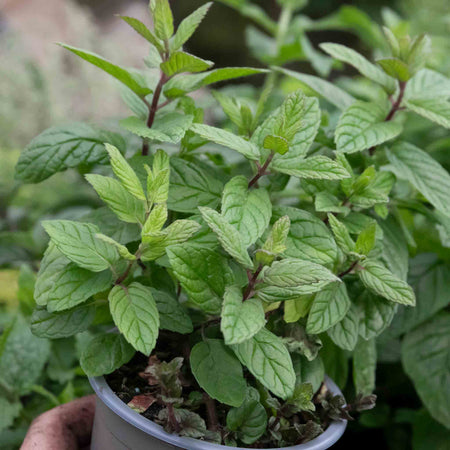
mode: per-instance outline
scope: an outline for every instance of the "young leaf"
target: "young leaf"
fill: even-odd
[[[50,339],[58,339],[68,337],[86,330],[91,324],[95,315],[95,307],[90,304],[84,304],[64,311],[51,313],[44,307],[37,307],[33,313],[31,319],[31,330],[35,336]]]
[[[343,319],[347,313],[351,305],[345,284],[345,283],[331,283],[316,295],[309,313],[307,323],[307,333],[312,334],[319,334],[329,329]]]
[[[402,82],[406,82],[411,78],[412,74],[408,65],[400,59],[395,57],[387,58],[378,59],[377,62],[383,70],[387,75],[398,80]]]
[[[153,92],[148,87],[139,83],[137,79],[129,72],[123,68],[108,61],[97,54],[74,47],[64,44],[58,44],[60,45],[83,59],[99,68],[112,76],[125,85],[141,98]]]
[[[211,61],[207,61],[182,51],[178,51],[171,54],[168,60],[161,64],[161,70],[169,77],[185,72],[195,73],[199,72],[203,72],[211,68],[215,64]]]
[[[193,119],[193,115],[186,115],[176,112],[169,112],[163,115],[158,114],[155,119],[152,128],[148,128],[145,120],[132,116],[120,121],[121,126],[132,133],[141,137],[162,142],[167,142],[175,144],[179,143],[191,126]]]
[[[118,150],[117,148],[109,144],[104,144],[110,157],[111,165],[114,173],[128,192],[140,200],[146,200],[146,198],[141,184],[136,174],[126,160]]]
[[[345,167],[344,167],[338,162],[324,156],[313,156],[302,159],[299,158],[295,161],[288,159],[284,160],[280,159],[275,160],[271,166],[271,168],[279,172],[299,178],[312,179],[337,180],[350,178],[350,175]]]
[[[208,2],[200,7],[183,20],[180,24],[173,38],[170,43],[170,51],[173,52],[179,50],[189,39],[193,34],[207,13],[213,2]]]
[[[236,286],[228,286],[225,291],[221,315],[221,330],[226,344],[229,345],[242,343],[255,335],[266,324],[264,309],[260,300],[253,298],[243,301],[243,297],[241,289]]]
[[[232,225],[221,215],[218,212],[206,207],[198,207],[204,219],[217,236],[219,241],[224,249],[238,262],[247,268],[253,268],[253,263],[249,256],[246,245],[238,230]]]
[[[365,150],[383,143],[396,137],[402,132],[402,126],[395,122],[385,120],[389,111],[387,105],[382,105],[372,102],[372,103],[357,101],[344,111],[340,118],[336,128],[335,139],[338,152],[353,153]]]
[[[142,236],[149,235],[156,235],[162,228],[167,220],[168,214],[167,209],[167,205],[164,203],[160,204],[157,204],[154,206],[145,223],[142,230]]]
[[[169,209],[177,212],[194,213],[198,213],[197,206],[207,206],[213,208],[219,204],[223,189],[223,185],[221,181],[211,173],[206,171],[195,163],[176,158],[171,158],[170,190],[169,193],[168,205]]]
[[[308,295],[301,296],[295,299],[286,301],[284,304],[284,319],[286,323],[293,323],[298,322],[300,318],[305,317],[308,313],[310,309],[314,299],[314,294],[310,294]]]
[[[164,47],[158,38],[148,29],[146,25],[139,20],[138,19],[126,16],[118,16],[123,20],[129,25],[138,33],[154,46],[158,50],[159,54],[164,52]]]
[[[317,94],[341,110],[347,109],[356,100],[351,95],[333,84],[318,77],[313,76],[300,73],[287,69],[276,67],[275,70],[287,76],[292,77],[311,89]]]
[[[349,254],[355,250],[355,244],[349,233],[347,227],[341,222],[332,214],[328,214],[328,219],[329,223],[338,245],[344,252],[344,253]]]
[[[184,308],[177,299],[165,292],[151,288],[151,291],[156,303],[158,309],[160,320],[160,328],[178,333],[185,334],[191,333],[193,330],[192,320]]]
[[[194,376],[201,387],[206,391],[208,395],[222,403],[236,407],[240,406],[244,401],[246,390],[246,384],[241,365],[230,349],[226,347],[222,341],[218,339],[207,339],[193,346],[191,351],[190,358],[191,369]]]
[[[320,291],[327,285],[339,279],[323,266],[307,261],[289,258],[283,260],[274,262],[271,267],[268,267],[264,273],[263,283],[258,286],[257,293],[258,297],[265,301],[272,302],[293,299],[301,295],[314,293]]]
[[[202,124],[193,124],[190,129],[192,131],[205,139],[215,143],[232,149],[240,153],[249,159],[257,161],[259,158],[259,151],[256,145],[228,131]]]
[[[101,231],[95,225],[65,220],[55,220],[51,221],[43,221],[42,224],[54,244],[62,253],[79,266],[93,272],[100,272],[108,268],[118,260],[119,256],[117,250],[94,236]]]
[[[172,37],[174,31],[173,18],[172,12],[170,7],[169,0],[150,0],[150,8],[153,18],[154,22],[155,32],[158,38],[162,40],[167,41]]]
[[[314,394],[312,386],[310,383],[303,383],[301,384],[297,384],[294,391],[292,397],[287,400],[288,409],[289,413],[293,413],[303,411],[314,411],[316,406],[312,403],[312,399]]]
[[[141,352],[146,355],[149,355],[155,346],[159,328],[159,314],[150,289],[136,282],[134,282],[127,286],[116,285],[111,291],[108,296],[111,314],[116,325],[125,338],[136,350]]]
[[[231,270],[228,265],[227,260],[215,251],[209,249],[185,245],[177,245],[169,248],[167,252],[172,268],[176,277],[192,302],[206,312],[213,314],[220,312],[222,300],[226,286],[233,282],[233,275]]]
[[[391,301],[402,304],[411,306],[415,306],[415,296],[413,291],[407,283],[399,279],[394,275],[380,263],[374,260],[368,259],[361,263],[361,267],[356,272],[364,284],[366,286],[377,294]]]
[[[59,311],[71,308],[85,301],[94,294],[104,291],[110,287],[112,279],[112,274],[109,270],[101,272],[95,273],[79,267],[68,259],[51,243],[45,252],[35,285],[34,296],[37,305],[46,306],[50,312]]]
[[[116,248],[119,253],[120,256],[125,259],[131,261],[136,260],[136,256],[130,253],[130,252],[127,248],[127,247],[117,242],[113,239],[101,233],[96,233],[95,237],[101,240],[115,248]]]
[[[279,337],[273,334],[264,327],[257,334],[250,339],[240,344],[233,346],[233,349],[242,364],[245,365],[256,379],[274,394],[284,399],[288,398],[293,394],[295,385],[295,374],[290,355],[282,341]]]
[[[125,339],[121,334],[109,333],[105,333],[97,336],[90,340],[82,352],[80,360],[81,367],[86,374],[91,377],[96,376],[100,376],[111,373],[131,360],[135,352],[133,348]]]
[[[439,99],[434,98],[430,99],[414,99],[404,102],[407,109],[440,125],[448,129],[450,128],[450,103],[448,100],[441,98]]]
[[[359,332],[359,310],[353,303],[348,310],[344,318],[331,328],[328,331],[328,335],[336,345],[345,350],[352,351],[355,347],[358,340]]]
[[[372,222],[371,224],[360,233],[357,239],[355,246],[355,252],[359,254],[365,255],[367,256],[373,248],[375,244],[377,228],[376,222]]]
[[[411,144],[404,142],[400,142],[391,148],[387,153],[389,159],[391,163],[395,168],[398,175],[407,180],[437,209],[446,215],[450,217],[450,204],[448,201],[448,194],[450,191],[450,174],[434,159],[430,155]]]
[[[128,223],[138,223],[143,224],[146,215],[145,203],[129,193],[120,182],[110,177],[94,174],[87,174],[85,177],[87,181],[91,184],[99,196],[117,216],[121,220]]]
[[[442,387],[447,386],[449,375],[448,363],[450,356],[450,313],[442,312],[409,333],[404,338],[402,346],[402,361],[404,369],[413,382],[420,398],[432,416],[447,427],[450,419],[450,393],[448,389]]]
[[[375,374],[377,358],[376,351],[376,344],[375,339],[367,341],[360,339],[357,344],[353,353],[353,376],[355,388],[357,394],[362,394],[363,396],[372,394],[375,387]]]
[[[222,216],[232,225],[238,230],[245,247],[248,247],[256,242],[264,232],[270,223],[272,205],[268,194],[265,189],[258,189],[248,190],[248,180],[242,176],[236,176],[225,185],[222,198]]]
[[[79,166],[99,163],[103,164],[107,162],[107,154],[104,146],[104,142],[109,142],[121,148],[125,147],[123,140],[119,135],[93,128],[89,125],[73,123],[73,124],[49,128],[31,141],[21,154],[16,167],[16,178],[28,183],[36,183],[46,179],[55,173]]]
[[[333,43],[320,43],[320,48],[333,57],[354,67],[364,76],[384,87],[389,94],[395,93],[396,84],[394,79],[385,73],[378,67],[373,64],[360,54],[352,49],[342,45]]]
[[[332,264],[337,257],[337,246],[329,230],[322,221],[309,212],[291,207],[279,206],[273,208],[273,221],[283,216],[288,216],[290,220],[291,224],[286,243],[285,255],[292,258],[298,258],[326,265]]]
[[[265,265],[269,265],[272,263],[276,256],[282,253],[287,249],[286,244],[290,226],[290,220],[288,216],[283,216],[275,222],[261,250],[256,251],[256,261]]]
[[[231,408],[228,413],[226,419],[227,429],[237,432],[239,439],[246,444],[249,445],[258,440],[265,432],[267,424],[267,414],[265,408],[260,402],[260,397],[258,392],[255,388],[248,387],[245,399],[241,406],[237,408]]]

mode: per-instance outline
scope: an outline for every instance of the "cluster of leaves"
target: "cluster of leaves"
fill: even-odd
[[[89,52],[72,47],[64,47],[116,78],[129,89],[128,103],[135,115],[119,122],[122,128],[142,139],[141,155],[134,155],[122,136],[82,125],[52,128],[39,135],[23,152],[17,166],[18,179],[36,183],[71,167],[97,166],[95,172],[85,176],[106,206],[80,220],[49,220],[42,223],[51,240],[41,264],[34,293],[37,307],[31,318],[33,334],[52,339],[67,338],[94,326],[95,334],[81,354],[81,367],[90,376],[109,374],[130,361],[136,351],[148,355],[175,339],[179,346],[189,341],[189,367],[202,398],[181,399],[181,359],[150,363],[146,376],[165,406],[157,416],[170,430],[191,436],[247,446],[268,438],[272,446],[288,445],[314,437],[326,421],[313,411],[319,405],[332,420],[344,416],[342,400],[318,393],[326,371],[340,386],[346,385],[349,358],[352,362],[357,411],[373,405],[378,338],[395,319],[401,329],[392,339],[407,333],[402,344],[402,362],[431,416],[448,426],[448,392],[440,390],[440,380],[448,380],[448,314],[441,313],[422,325],[432,314],[420,286],[427,274],[420,273],[416,288],[418,308],[414,291],[407,283],[409,250],[415,245],[408,214],[413,209],[440,232],[440,247],[448,247],[450,174],[426,151],[404,140],[405,121],[413,114],[449,128],[450,79],[432,70],[421,68],[427,53],[427,37],[410,39],[385,30],[390,56],[373,63],[350,48],[328,42],[320,47],[336,61],[352,65],[377,92],[377,97],[362,100],[322,78],[273,66],[271,71],[249,68],[210,69],[213,64],[185,52],[182,48],[210,8],[208,3],[182,21],[175,33],[168,0],[151,0],[154,31],[133,17],[122,18],[149,42],[151,51],[145,65],[159,69],[159,79],[150,81],[144,72],[130,71]],[[187,94],[215,82],[267,72],[267,82],[255,106],[217,91],[214,95],[231,125],[221,128],[203,124],[203,112]],[[282,12],[278,23],[271,23],[256,6],[244,1],[228,2],[265,27],[279,45],[271,65],[286,62],[283,53],[291,37],[292,13],[305,2],[281,0]],[[299,85],[275,109],[266,109],[276,76],[292,77]],[[213,413],[217,401],[227,412],[225,421],[218,424]],[[208,409],[208,428],[195,411],[201,401]],[[433,313],[445,307],[449,299],[435,295]],[[109,333],[112,324],[120,333]],[[344,17],[358,13],[339,12]]]

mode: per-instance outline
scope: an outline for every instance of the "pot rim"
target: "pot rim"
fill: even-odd
[[[183,437],[173,434],[168,433],[159,425],[146,418],[133,410],[124,403],[119,398],[112,390],[107,383],[105,377],[102,376],[98,377],[89,377],[90,384],[101,401],[110,409],[124,420],[142,431],[160,440],[178,447],[191,450],[211,450],[215,449],[232,450],[246,450],[245,448],[225,446],[191,438]],[[340,420],[332,422],[324,432],[316,438],[306,443],[284,448],[300,450],[323,450],[328,448],[338,441],[345,431],[347,424],[347,420]],[[327,376],[325,376],[325,382],[330,391],[336,395],[342,395],[341,391],[333,381]],[[284,450],[281,448],[274,449],[273,450]]]

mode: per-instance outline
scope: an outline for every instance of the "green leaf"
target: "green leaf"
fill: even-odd
[[[186,115],[176,112],[169,112],[163,115],[157,115],[151,128],[148,128],[146,121],[134,116],[121,120],[120,125],[128,131],[141,137],[161,142],[167,142],[175,144],[179,143],[184,136],[186,132],[191,126],[193,119],[193,115]]]
[[[320,43],[320,48],[334,58],[350,65],[357,69],[362,75],[379,84],[385,88],[387,92],[391,94],[395,92],[396,86],[395,80],[391,77],[385,74],[380,68],[373,64],[362,55],[352,49],[342,45],[333,43]]]
[[[404,100],[418,99],[435,98],[437,99],[450,97],[450,79],[438,72],[428,69],[422,69],[406,84]]]
[[[267,414],[265,409],[259,400],[259,394],[254,388],[248,387],[245,399],[241,406],[237,408],[231,408],[228,413],[226,419],[227,428],[232,431],[237,432],[238,439],[249,446],[260,438],[265,432],[267,425]]]
[[[440,125],[448,129],[450,128],[450,103],[447,99],[441,98],[429,98],[425,99],[414,99],[404,102],[407,109]]]
[[[125,339],[122,335],[113,333],[105,333],[92,338],[83,350],[80,360],[81,367],[86,374],[91,377],[100,376],[111,373],[131,360],[135,352],[133,348]]]
[[[233,275],[231,270],[228,265],[227,260],[214,250],[186,245],[177,245],[169,248],[167,252],[174,274],[192,302],[206,312],[213,314],[220,312],[222,300],[226,286],[232,283],[233,279]]]
[[[191,162],[176,158],[171,158],[171,164],[170,187],[168,203],[169,209],[178,212],[197,213],[197,206],[207,206],[213,208],[219,204],[223,188],[223,184],[214,174],[207,171],[193,162]]]
[[[389,160],[396,170],[396,174],[407,180],[437,209],[447,216],[450,216],[450,204],[448,201],[448,194],[450,191],[450,175],[438,162],[425,152],[413,145],[405,142],[400,142],[391,148],[387,153]]]
[[[216,69],[202,74],[184,75],[174,78],[165,84],[164,95],[168,98],[175,98],[183,96],[188,93],[199,89],[202,87],[219,82],[252,75],[264,73],[267,73],[267,70],[263,69],[250,68],[246,67],[227,67],[229,68]]]
[[[68,337],[86,330],[90,326],[94,319],[95,315],[95,307],[91,304],[86,304],[59,312],[50,313],[45,307],[37,307],[33,313],[31,319],[31,330],[33,334],[39,337],[51,339],[58,339]]]
[[[307,323],[307,333],[312,334],[319,334],[329,329],[343,319],[347,313],[351,305],[345,284],[341,282],[339,283],[332,283],[327,286],[316,295],[309,313]]]
[[[245,247],[248,247],[256,242],[262,235],[269,225],[272,212],[272,205],[268,194],[265,189],[256,189],[248,190],[248,180],[243,176],[236,176],[225,185],[222,198],[222,215],[226,221],[235,227],[238,231]]]
[[[355,246],[355,252],[364,255],[368,255],[375,245],[377,226],[376,222],[372,222],[371,224],[360,233],[357,239]]]
[[[289,216],[286,215],[281,217],[274,223],[272,228],[263,246],[263,250],[275,255],[283,253],[287,248],[286,244],[291,224]]]
[[[336,345],[345,350],[353,351],[358,340],[359,330],[359,312],[357,307],[353,304],[352,304],[344,318],[331,328],[328,331],[328,335]]]
[[[326,265],[332,264],[337,257],[337,246],[329,230],[322,221],[309,212],[291,207],[279,206],[273,208],[273,213],[272,220],[276,220],[283,216],[288,216],[290,220],[291,224],[286,243],[285,255],[292,258],[298,258]]]
[[[350,208],[346,206],[343,206],[341,200],[329,192],[323,191],[316,194],[315,199],[315,210],[319,212],[326,212],[341,213],[346,214],[350,212]]]
[[[394,302],[411,306],[415,306],[415,296],[411,287],[405,282],[399,279],[381,264],[377,261],[368,259],[359,264],[362,266],[356,270],[356,272],[366,287],[367,287],[377,294],[389,300]]]
[[[288,398],[293,394],[295,385],[295,374],[290,355],[282,341],[279,337],[273,334],[264,327],[257,334],[250,339],[240,344],[233,346],[233,349],[242,364],[245,365],[256,379],[274,394],[284,399]]]
[[[170,44],[171,53],[181,48],[189,39],[193,34],[207,13],[213,2],[208,2],[197,9],[183,20],[180,24]]]
[[[189,315],[177,299],[165,292],[151,288],[151,291],[156,303],[158,309],[160,320],[160,328],[163,329],[183,334],[192,333],[193,329],[192,321]]]
[[[111,166],[114,173],[128,192],[138,199],[140,200],[147,201],[141,184],[136,174],[117,148],[109,144],[104,144],[110,157]]]
[[[407,374],[412,380],[420,398],[434,419],[448,428],[450,419],[450,392],[447,388],[450,377],[450,313],[442,312],[406,335],[402,344],[402,363]]]
[[[329,223],[338,245],[346,254],[353,252],[355,248],[355,244],[346,226],[341,222],[332,214],[327,215]]]
[[[168,199],[170,182],[170,160],[167,154],[162,150],[158,150],[155,154],[153,161],[153,171],[147,165],[143,165],[147,172],[147,194],[150,201],[157,204],[160,203],[166,203]]]
[[[19,416],[21,411],[23,407],[20,401],[10,401],[4,397],[0,395],[0,407],[2,414],[0,417],[0,434],[5,430],[9,428],[13,425],[15,419]]]
[[[353,376],[356,393],[364,396],[372,394],[372,393],[375,388],[375,374],[377,357],[376,352],[376,344],[375,339],[365,341],[367,340],[360,339],[357,344],[353,353]]]
[[[21,154],[16,167],[16,178],[27,183],[36,183],[46,179],[55,173],[79,166],[98,163],[105,164],[108,160],[104,143],[109,142],[121,148],[125,147],[122,137],[116,134],[96,129],[88,125],[75,123],[70,125],[66,125],[49,128],[33,139]]]
[[[249,256],[245,242],[238,230],[228,222],[226,218],[221,215],[216,211],[206,207],[198,207],[201,213],[203,218],[212,230],[216,234],[219,241],[224,249],[228,253],[238,262],[247,268],[253,268],[253,263]]]
[[[30,330],[28,322],[19,314],[3,333],[0,340],[0,377],[3,385],[8,387],[19,396],[23,396],[30,392],[33,385],[37,383],[50,354],[50,344],[48,340],[39,338],[33,335]]]
[[[414,289],[417,299],[415,308],[400,307],[397,314],[396,314],[389,331],[395,336],[399,336],[413,329],[424,322],[429,319],[439,311],[447,306],[449,302],[448,294],[450,291],[450,267],[448,263],[444,263],[438,260],[435,254],[421,254],[411,260],[410,266],[409,282]]]
[[[398,136],[402,130],[402,126],[398,123],[390,121],[385,121],[388,112],[388,104],[380,105],[380,103],[357,101],[344,111],[340,118],[336,128],[335,139],[338,152],[351,153],[362,151],[381,144]]]
[[[241,343],[253,337],[266,323],[263,305],[260,300],[253,298],[243,301],[243,295],[241,289],[236,286],[228,286],[225,291],[221,315],[221,330],[226,344],[229,345]]]
[[[318,264],[298,259],[287,258],[283,260],[274,262],[271,267],[268,267],[264,273],[263,283],[257,286],[257,293],[258,297],[265,301],[272,302],[293,299],[305,294],[309,294],[320,291],[329,284],[339,279],[324,267]]]
[[[155,46],[159,53],[161,53],[164,51],[164,47],[158,38],[148,29],[146,25],[139,20],[138,19],[126,16],[118,16],[123,20],[129,25],[138,33],[154,46]]]
[[[192,131],[207,140],[232,149],[240,153],[250,160],[259,160],[259,151],[256,145],[228,131],[202,124],[193,124],[190,129]]]
[[[153,17],[156,36],[161,39],[166,41],[170,39],[174,32],[173,17],[169,2],[168,0],[150,0],[150,9]]]
[[[144,97],[153,91],[144,85],[141,85],[138,81],[130,72],[123,68],[114,64],[94,53],[64,44],[58,44],[61,46],[75,54],[90,63],[96,66],[122,83],[140,97]]]
[[[96,238],[95,235],[100,232],[97,226],[90,224],[77,222],[66,220],[54,220],[50,221],[43,221],[42,224],[44,228],[57,248],[68,258],[79,266],[93,272],[100,272],[112,266],[119,258],[117,250],[104,242]]]
[[[138,223],[143,224],[145,217],[146,211],[144,202],[139,200],[127,191],[120,182],[110,177],[94,174],[87,174],[85,177],[87,181],[91,184],[99,196],[117,216],[121,220],[128,223]]]
[[[159,314],[150,289],[135,281],[126,287],[117,284],[111,291],[108,297],[110,305],[111,314],[116,325],[127,341],[138,351],[148,356],[155,346],[159,328]]]
[[[230,349],[226,347],[222,341],[218,339],[207,339],[193,346],[190,356],[190,363],[192,372],[198,383],[208,394],[208,395],[222,403],[236,407],[240,406],[244,401],[246,390],[246,382],[244,378],[241,365]]]
[[[299,178],[313,179],[336,180],[350,178],[350,175],[345,167],[338,162],[324,156],[312,156],[304,159],[298,159],[294,161],[287,159],[288,160],[277,159],[270,167],[279,172]]]
[[[300,81],[304,85],[313,90],[315,94],[319,95],[339,109],[343,110],[348,108],[356,100],[352,96],[335,85],[318,77],[299,73],[291,70],[275,67],[276,71]]]
[[[411,78],[412,74],[408,65],[404,62],[398,58],[392,57],[390,58],[386,58],[378,59],[377,62],[388,76],[392,77],[402,82],[406,82]]]
[[[101,272],[94,273],[79,267],[68,259],[52,244],[51,244],[46,251],[43,258],[36,282],[34,295],[37,305],[46,305],[49,311],[52,312],[65,310],[81,304],[94,294],[104,291],[110,287],[112,280],[112,273],[108,270]]]
[[[195,73],[199,72],[203,72],[207,70],[215,64],[211,61],[204,60],[188,53],[180,51],[176,51],[170,55],[169,59],[161,64],[161,70],[169,77],[185,72]]]
[[[313,391],[316,392],[320,387],[323,381],[324,381],[325,373],[323,362],[320,357],[317,357],[311,361],[310,361],[304,356],[297,354],[293,354],[292,357],[294,368],[296,375],[296,383],[299,384],[309,383],[313,386]]]
[[[329,339],[327,335],[322,335],[321,338],[323,343],[323,347],[319,354],[323,361],[326,374],[342,389],[344,388],[347,382],[348,372],[348,359],[347,352],[337,346]]]

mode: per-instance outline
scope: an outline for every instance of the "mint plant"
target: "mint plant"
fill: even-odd
[[[59,171],[78,166],[105,205],[80,220],[49,220],[41,222],[50,239],[36,282],[32,332],[39,336],[57,339],[88,331],[94,335],[82,352],[81,367],[88,376],[108,375],[109,383],[132,408],[145,415],[153,403],[159,406],[149,417],[175,433],[232,445],[278,448],[308,441],[322,432],[331,421],[373,407],[377,356],[376,338],[387,329],[399,308],[413,308],[417,297],[407,281],[409,244],[412,240],[403,210],[416,210],[448,232],[450,174],[428,153],[402,138],[404,120],[412,113],[449,128],[450,80],[438,73],[424,67],[429,45],[426,35],[411,39],[386,30],[386,56],[373,63],[352,49],[329,42],[320,47],[334,59],[352,66],[375,88],[379,97],[360,101],[342,88],[324,79],[275,66],[270,69],[238,68],[211,69],[213,64],[181,49],[200,24],[211,4],[206,4],[182,21],[175,32],[169,0],[150,0],[153,31],[135,18],[121,17],[150,43],[144,72],[122,68],[97,55],[66,45],[62,46],[111,75],[126,87],[126,102],[135,115],[120,121],[121,134],[77,124],[43,131],[24,151],[17,165],[17,178],[36,183]],[[188,94],[217,82],[264,73],[267,79],[256,103],[217,91],[212,94],[229,121],[226,126],[204,124],[204,112]],[[430,413],[440,421],[449,403],[435,406],[429,382],[414,351],[418,337],[412,336],[405,343],[405,365]],[[283,9],[278,23],[266,20],[255,6],[245,2],[233,2],[271,31],[281,50],[290,34],[292,15],[305,2],[279,1]],[[349,357],[353,365],[354,398],[333,397],[324,383],[325,372],[342,386],[346,384]],[[273,108],[268,100],[276,97],[275,79],[283,75],[298,81],[300,85]],[[430,363],[436,378],[447,372],[448,348],[440,347]],[[448,329],[448,316],[439,316],[439,329]],[[133,384],[125,388],[124,373],[132,374]],[[285,62],[275,54],[274,64]]]

